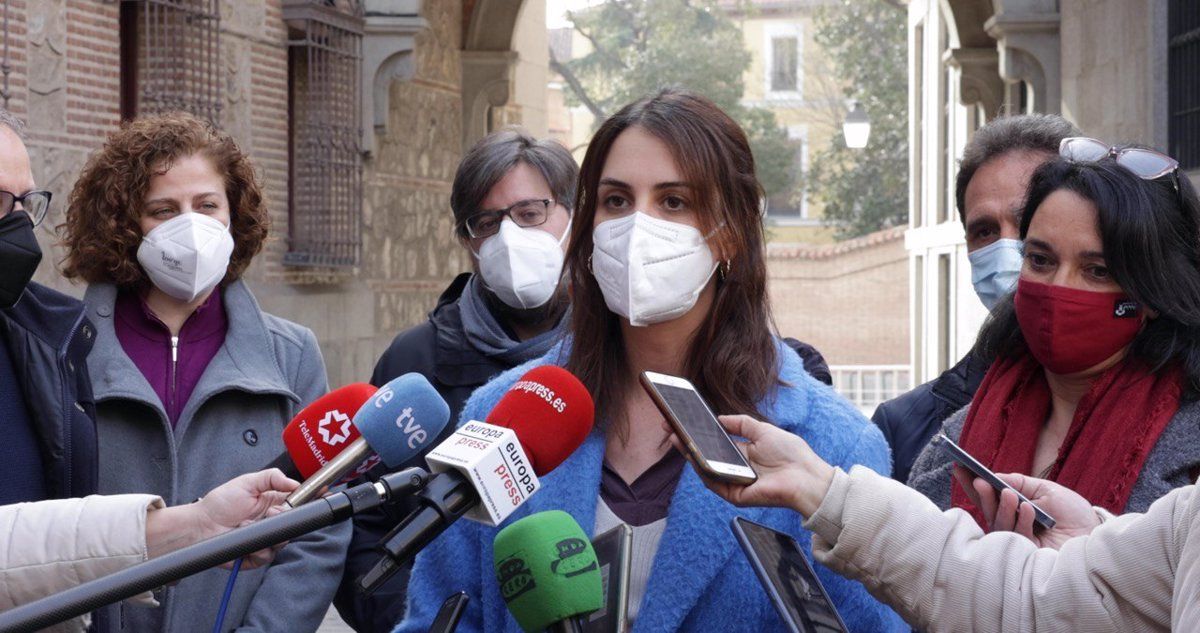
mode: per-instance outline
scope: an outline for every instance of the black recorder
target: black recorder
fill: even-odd
[[[732,522],[731,527],[765,591],[791,633],[849,633],[847,628],[796,540],[790,535],[737,516]]]

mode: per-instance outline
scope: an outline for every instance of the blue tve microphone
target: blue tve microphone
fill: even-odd
[[[448,405],[424,376],[416,373],[408,373],[394,379],[379,389],[354,415],[353,424],[362,435],[325,464],[288,497],[287,503],[294,507],[305,503],[318,495],[322,489],[336,483],[374,453],[390,468],[396,468],[425,451],[438,437],[449,421],[450,414]]]

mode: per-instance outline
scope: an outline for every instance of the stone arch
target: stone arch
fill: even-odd
[[[940,8],[949,28],[956,36],[958,47],[950,50],[946,62],[960,70],[960,94],[963,105],[979,104],[983,109],[987,120],[996,117],[1005,103],[1005,84],[999,73],[999,55],[995,39],[985,30],[985,24],[994,14],[993,0],[941,0]]]

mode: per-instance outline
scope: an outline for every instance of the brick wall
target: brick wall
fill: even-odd
[[[461,155],[461,47],[464,25],[464,4],[459,0],[425,0],[421,12],[429,27],[417,36],[414,78],[391,84],[388,132],[378,135],[376,153],[363,160],[364,234],[362,266],[352,270],[318,271],[284,268],[281,260],[287,248],[287,28],[282,19],[282,0],[221,0],[220,78],[223,100],[221,123],[251,155],[260,173],[271,210],[272,237],[245,277],[265,310],[311,327],[321,342],[332,385],[367,378],[379,354],[397,331],[422,321],[451,277],[470,266],[464,251],[454,242],[448,200],[454,172]],[[96,0],[9,0],[9,109],[28,121],[34,175],[40,186],[55,192],[51,215],[37,232],[47,256],[35,279],[79,297],[84,289],[63,281],[55,266],[61,260],[52,228],[60,223],[69,193],[87,158],[120,123],[119,3]]]
[[[832,365],[888,365],[909,363],[908,262],[901,227],[828,246],[772,244],[768,247],[768,284],[774,317],[781,334],[813,344]]]

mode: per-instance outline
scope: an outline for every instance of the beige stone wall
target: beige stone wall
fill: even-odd
[[[1166,47],[1165,14],[1160,14],[1158,0],[1061,0],[1062,115],[1079,125],[1086,134],[1112,142],[1136,142],[1163,145],[1166,139],[1165,104]]]
[[[799,339],[815,346],[831,365],[891,365],[909,363],[908,282],[908,260],[901,229],[891,229],[830,246],[806,247],[772,244],[768,250],[768,285],[774,318],[781,334]]]

